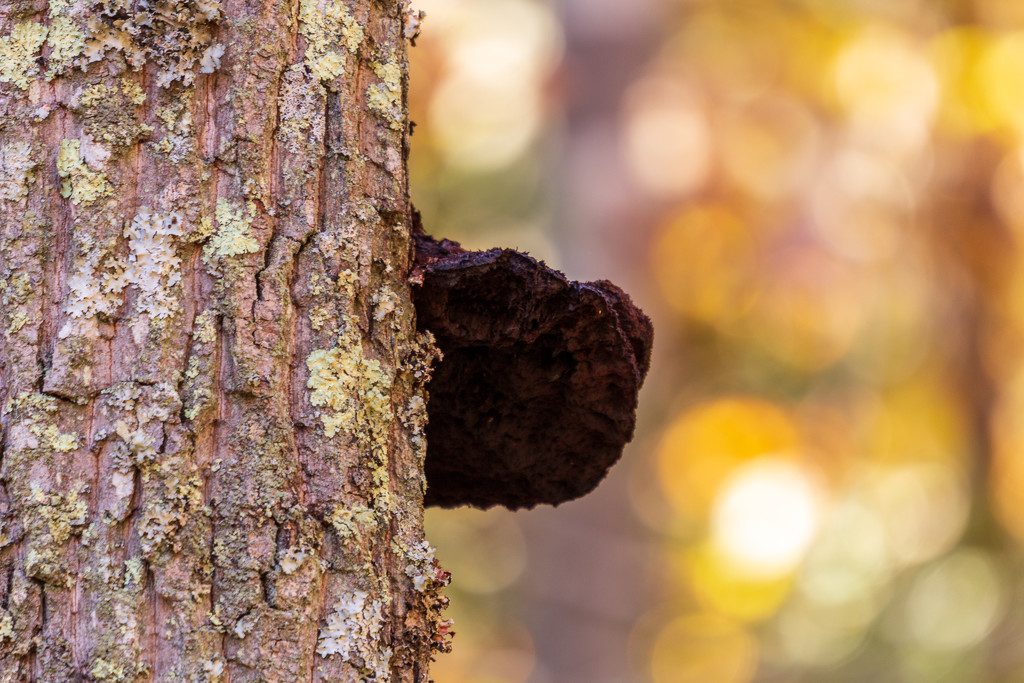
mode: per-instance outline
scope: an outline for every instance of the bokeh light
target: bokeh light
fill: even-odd
[[[813,478],[803,469],[791,462],[780,458],[765,457],[745,464],[733,473],[720,489],[712,513],[710,528],[713,544],[730,562],[752,574],[770,576],[785,575],[794,569],[803,557],[817,530],[822,507],[821,494]]]

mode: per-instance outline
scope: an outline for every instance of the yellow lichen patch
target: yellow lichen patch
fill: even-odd
[[[104,173],[90,170],[82,160],[80,151],[81,141],[77,139],[66,139],[61,141],[61,147],[57,162],[58,173],[62,179],[61,188],[61,195],[66,198],[70,198],[73,204],[88,203],[112,194],[112,188]]]
[[[79,28],[75,21],[65,15],[54,18],[50,27],[47,40],[51,50],[48,60],[49,68],[46,74],[46,80],[50,81],[56,76],[62,74],[73,65],[73,61],[84,51],[86,36]]]
[[[0,644],[8,640],[13,640],[14,635],[13,628],[13,616],[8,612],[4,611],[2,617],[0,617]]]
[[[142,105],[146,99],[146,95],[139,84],[134,81],[127,79],[122,79],[121,84],[121,90],[128,99],[131,102],[137,106]]]
[[[10,314],[10,323],[7,327],[7,334],[11,335],[15,335],[23,329],[29,321],[29,315],[23,310],[16,310]]]
[[[346,540],[357,540],[362,537],[363,529],[372,534],[377,524],[375,514],[370,508],[360,504],[356,504],[350,507],[342,505],[336,505],[325,520],[333,527],[340,537]]]
[[[230,202],[224,198],[219,198],[215,213],[217,227],[216,231],[204,249],[204,260],[209,266],[224,258],[250,253],[256,253],[259,249],[259,244],[251,233],[251,225],[256,212],[255,204],[249,200],[245,213],[241,208],[233,209]]]
[[[115,95],[114,89],[105,83],[98,83],[89,86],[83,91],[79,99],[79,104],[84,107],[93,107],[103,103]]]
[[[119,88],[117,84],[98,83],[88,86],[72,103],[73,108],[80,112],[93,139],[116,148],[126,149],[153,132],[153,127],[141,122],[134,109],[146,98],[140,86],[127,78],[122,78]]]
[[[318,331],[322,329],[335,318],[333,311],[329,307],[323,306],[314,306],[309,313],[310,322],[312,329]]]
[[[113,663],[103,659],[97,659],[91,670],[91,674],[94,679],[106,683],[121,683],[127,679],[124,665]]]
[[[58,403],[55,398],[43,394],[23,392],[15,396],[9,397],[1,414],[7,415],[14,411],[15,418],[12,422],[12,429],[25,430],[24,444],[29,447],[61,452],[68,452],[77,448],[79,444],[78,435],[61,432],[51,421],[58,410]]]
[[[300,32],[307,40],[305,63],[310,72],[318,79],[324,81],[332,79],[343,73],[346,59],[344,51],[354,54],[362,43],[364,36],[363,28],[354,18],[343,0],[301,0],[299,12]]]
[[[38,165],[38,161],[32,153],[31,145],[26,142],[16,141],[0,147],[0,199],[11,201],[18,201],[28,196],[28,183],[30,179],[32,169]]]
[[[385,439],[387,428],[393,417],[390,399],[392,377],[383,371],[378,360],[365,358],[358,335],[345,333],[334,348],[316,350],[309,354],[305,363],[310,374],[306,385],[311,390],[310,405],[322,408],[320,415],[326,438],[332,438],[343,428],[360,440],[366,439],[371,446]],[[347,320],[349,327],[353,326],[352,320]]]
[[[383,62],[375,61],[370,65],[382,83],[369,85],[367,89],[368,102],[370,109],[376,112],[389,122],[390,127],[395,130],[402,131],[404,123],[404,114],[402,108],[402,71],[400,65],[393,61],[388,60]]]
[[[72,490],[66,497],[56,493],[46,494],[37,484],[33,484],[31,504],[46,524],[53,542],[58,545],[62,545],[67,542],[75,531],[75,527],[83,527],[87,520],[88,507],[85,501],[79,499],[78,490]]]
[[[61,433],[55,425],[48,425],[44,427],[38,424],[34,424],[29,427],[30,432],[42,438],[46,446],[53,450],[61,452],[68,452],[74,450],[78,447],[78,438],[75,434]]]
[[[15,26],[10,35],[0,38],[0,82],[11,83],[23,90],[27,89],[30,81],[37,73],[36,57],[48,33],[48,28],[39,23],[31,22],[24,22]]]
[[[211,310],[208,309],[197,315],[194,323],[193,340],[199,343],[208,345],[213,343],[216,339],[216,314]]]
[[[205,241],[209,236],[213,234],[214,229],[212,219],[205,215],[188,235],[185,240],[191,243],[199,243]]]

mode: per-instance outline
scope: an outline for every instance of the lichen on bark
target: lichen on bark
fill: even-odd
[[[435,561],[422,533],[424,379],[433,350],[415,329],[408,285],[410,216],[406,174],[405,49],[400,6],[361,0],[298,0],[261,6],[225,0],[158,0],[147,5],[111,0],[52,0],[46,9],[16,1],[0,24],[0,407],[0,681],[426,681],[431,653],[447,648],[448,623],[441,617],[447,575]]]

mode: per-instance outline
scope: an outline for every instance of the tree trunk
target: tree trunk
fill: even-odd
[[[416,335],[408,283],[410,214],[407,196],[404,9],[397,0],[291,0],[265,3],[209,0],[1,0],[0,19],[0,681],[426,681],[431,650],[446,647],[447,625],[440,617],[446,575],[436,564],[422,534],[424,384],[434,352],[429,339]]]

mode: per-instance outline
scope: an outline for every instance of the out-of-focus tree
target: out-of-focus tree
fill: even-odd
[[[495,514],[430,519],[446,531],[439,552],[456,567],[487,567],[461,549],[485,527],[516,538],[522,575],[480,588],[454,589],[467,605],[463,624],[495,624],[443,665],[451,680],[573,680],[571,671],[599,672],[588,680],[709,681],[1009,681],[1024,677],[1024,654],[1015,645],[1024,624],[1019,598],[1024,520],[1024,446],[1022,374],[1024,353],[1024,7],[1013,0],[875,2],[871,0],[666,0],[639,3],[506,1],[478,9],[472,23],[451,23],[458,0],[433,0],[417,60],[424,75],[411,101],[419,142],[412,161],[414,192],[431,229],[484,246],[496,241],[531,248],[575,277],[616,276],[656,318],[655,368],[641,402],[641,430],[620,474],[557,518],[540,511],[510,518]],[[442,112],[457,110],[480,137],[503,137],[503,154],[475,160],[443,136]],[[585,607],[558,574],[608,599]],[[563,610],[530,599],[555,594]],[[516,653],[488,665],[486,652]]]

